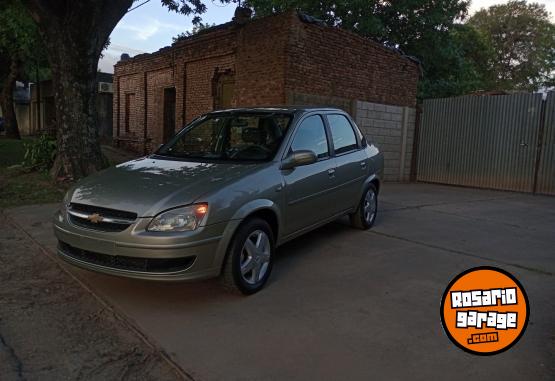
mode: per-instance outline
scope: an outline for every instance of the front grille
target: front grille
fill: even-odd
[[[115,256],[98,253],[77,248],[59,240],[58,248],[66,255],[79,260],[93,264],[106,267],[132,271],[160,273],[169,272],[173,272],[187,269],[192,265],[196,257],[194,256],[175,258],[146,258],[122,256]]]
[[[77,226],[93,230],[97,230],[105,232],[119,232],[123,231],[128,228],[132,224],[117,224],[104,222],[94,223],[86,219],[74,216],[70,214],[69,217],[70,222]]]
[[[137,218],[137,214],[132,212],[118,210],[96,206],[77,203],[70,203],[70,208],[77,211],[90,214],[95,213],[108,217],[120,218],[124,219],[133,220]]]
[[[71,203],[68,208],[68,213],[70,222],[80,227],[107,232],[121,232],[128,228],[131,224],[135,222],[137,215],[136,213],[89,205],[76,203]],[[105,221],[94,222],[80,215],[89,216],[95,214],[97,214],[105,218],[117,220],[117,223]],[[71,213],[74,212],[80,216]]]

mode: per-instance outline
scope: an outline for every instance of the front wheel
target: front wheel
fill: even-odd
[[[239,291],[244,294],[252,294],[257,292],[263,288],[270,275],[273,266],[274,248],[274,239],[271,228],[267,222],[261,219],[253,218],[241,225],[235,235],[229,247],[221,278],[223,284],[226,288]]]
[[[378,207],[378,195],[376,187],[372,184],[370,184],[363,195],[361,200],[355,213],[349,215],[351,224],[353,227],[365,230],[370,229],[374,224],[377,215]]]

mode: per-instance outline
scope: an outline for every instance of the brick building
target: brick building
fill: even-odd
[[[185,124],[201,114],[214,109],[231,107],[300,104],[336,105],[354,114],[364,131],[371,134],[372,128],[385,139],[391,135],[387,128],[403,130],[398,110],[387,113],[386,105],[401,108],[414,108],[416,104],[416,90],[419,73],[418,64],[408,57],[348,31],[322,25],[316,20],[293,11],[276,15],[246,20],[242,18],[203,31],[151,54],[144,54],[116,63],[114,73],[114,115],[113,132],[115,142],[139,152],[149,152],[166,140]],[[364,102],[384,106],[380,114],[372,114],[373,109]]]

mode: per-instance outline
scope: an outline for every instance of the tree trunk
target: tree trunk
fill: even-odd
[[[88,175],[100,169],[102,165],[102,159],[97,128],[96,99],[97,92],[96,83],[98,60],[112,30],[129,8],[134,0],[84,0],[76,1],[54,0],[23,0],[24,4],[37,25],[47,49],[52,75],[56,108],[57,146],[57,155],[51,173],[56,178],[75,180]]]
[[[3,85],[2,91],[0,95],[0,106],[2,109],[6,133],[6,137],[13,139],[21,139],[20,135],[15,112],[13,98],[13,92],[17,77],[19,73],[19,65],[17,60],[12,60],[10,66],[10,71]]]
[[[55,58],[51,60],[51,68],[53,84],[56,115],[57,149],[57,155],[51,173],[55,178],[62,178],[70,180],[80,179],[102,168],[102,158],[98,136],[96,108],[96,81],[98,57],[82,56],[82,49],[76,50],[67,49],[60,40],[59,43],[49,44],[50,55]]]

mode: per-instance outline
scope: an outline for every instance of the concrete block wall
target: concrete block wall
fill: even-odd
[[[416,109],[409,107],[394,106],[361,101],[355,101],[353,107],[353,114],[357,124],[368,140],[377,146],[384,155],[384,180],[405,182],[410,180],[411,165],[413,152],[414,133],[416,118]]]

